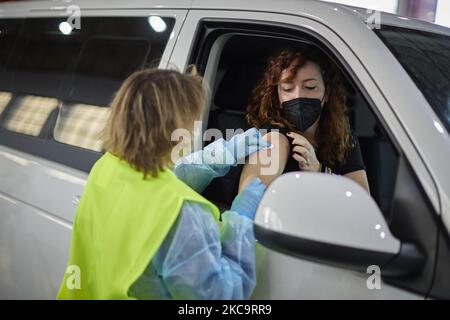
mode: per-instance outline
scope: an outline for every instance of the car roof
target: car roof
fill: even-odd
[[[381,25],[385,25],[411,29],[429,32],[440,33],[450,35],[450,29],[446,27],[432,23],[426,21],[390,13],[385,12],[381,12],[381,16],[380,19]],[[367,21],[368,17],[372,15],[374,11],[369,9],[345,5],[340,6],[352,12],[364,21]]]
[[[63,10],[70,5],[79,5],[81,9],[101,9],[105,8],[112,9],[135,9],[139,8],[168,9],[199,9],[252,11],[307,15],[321,19],[321,13],[328,14],[333,10],[337,12],[336,14],[346,15],[347,18],[352,16],[364,22],[374,13],[364,8],[360,8],[331,2],[327,2],[315,0],[279,0],[275,1],[267,0],[229,0],[225,1],[221,0],[133,0],[121,1],[99,0],[47,0],[43,1],[24,1],[0,3],[0,17],[6,17],[14,14],[14,11],[18,16],[20,12],[36,11],[52,11]],[[450,29],[431,23],[387,13],[382,12],[381,15],[381,24],[389,25],[431,32],[449,34]]]

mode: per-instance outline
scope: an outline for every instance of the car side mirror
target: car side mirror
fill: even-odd
[[[350,179],[340,176],[320,173],[300,172],[291,172],[278,177],[267,189],[257,211],[254,224],[255,236],[262,245],[277,251],[305,259],[366,272],[368,266],[373,265],[379,266],[383,275],[390,276],[408,275],[417,272],[424,265],[425,257],[415,245],[410,243],[402,243],[392,235],[383,216],[378,207],[367,191]]]

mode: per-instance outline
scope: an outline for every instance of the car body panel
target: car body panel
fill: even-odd
[[[78,203],[87,179],[87,173],[38,157],[0,145],[0,288],[0,299],[55,299],[69,256],[72,225]],[[173,34],[168,41],[159,66],[165,69],[187,12],[186,10],[152,10],[121,11],[120,16],[145,16],[156,15],[176,18]],[[52,12],[34,11],[24,15],[28,17],[64,17],[65,12]],[[84,12],[84,16],[117,16],[117,13],[110,10],[103,10],[92,12]],[[16,15],[23,17],[24,13],[19,10]]]
[[[295,28],[299,26],[304,30],[308,30],[320,35],[328,41],[345,60],[355,74],[364,85],[364,89],[368,92],[377,112],[387,125],[393,134],[394,138],[412,163],[427,191],[428,195],[433,202],[435,210],[439,211],[439,201],[437,195],[437,190],[429,173],[398,118],[361,61],[361,56],[356,55],[335,31],[323,24],[311,19],[292,15],[271,14],[256,12],[199,10],[191,10],[188,15],[184,26],[179,36],[178,45],[175,49],[171,58],[171,63],[181,69],[185,68],[189,60],[189,55],[193,48],[194,38],[200,22],[207,19],[242,22],[267,23],[274,23]],[[258,283],[254,297],[262,299],[299,299],[309,296],[311,285],[303,287],[303,282],[297,281],[292,281],[292,271],[296,270],[300,275],[315,273],[315,264],[304,260],[291,258],[275,251],[262,248],[259,252],[259,257],[263,266],[259,274]],[[383,293],[367,289],[366,283],[367,276],[334,267],[320,265],[318,273],[326,273],[329,281],[321,283],[323,286],[310,296],[332,299],[342,297],[365,299],[374,299],[392,297],[399,299],[421,299],[425,296],[408,292],[383,283]],[[361,37],[369,36],[374,43],[374,48],[385,45],[368,29],[363,31]],[[352,28],[364,26],[358,18]],[[387,50],[383,59],[395,59]],[[356,287],[365,288],[360,291],[351,291]],[[290,267],[285,269],[281,265]],[[406,77],[406,73],[401,71]],[[298,283],[302,283],[301,288]]]
[[[21,200],[14,199],[0,192],[0,299],[54,299],[64,273],[70,252],[71,224],[45,211],[25,203]]]
[[[225,2],[201,0],[187,1],[149,1],[145,0],[113,1],[38,1],[7,3],[0,4],[0,19],[18,17],[66,17],[69,5],[80,5],[82,16],[167,15],[177,17],[173,35],[168,42],[160,67],[175,66],[183,70],[188,61],[199,22],[205,19],[222,19],[228,21],[251,21],[255,23],[275,23],[319,35],[335,49],[366,91],[379,116],[389,128],[393,139],[412,165],[436,213],[442,213],[446,228],[450,231],[450,183],[449,177],[450,139],[448,133],[437,130],[436,124],[442,124],[423,96],[398,62],[372,30],[364,26],[368,15],[363,10],[335,4],[309,0],[259,1],[244,2],[233,0]],[[1,298],[31,298],[50,299],[54,298],[67,261],[71,228],[77,200],[81,194],[86,177],[86,173],[0,146],[0,268]],[[367,299],[415,299],[423,297],[389,285],[382,284],[383,290],[369,290],[365,284],[369,275],[293,258],[258,246],[257,254],[259,261],[258,285],[253,298],[285,299],[306,298]],[[412,20],[406,20],[383,14],[381,21],[421,30],[448,34],[448,29]]]
[[[363,273],[300,259],[281,253],[267,249],[258,244],[256,249],[257,263],[258,268],[257,273],[257,286],[253,294],[252,299],[273,299],[277,300],[282,299],[324,299],[375,300],[394,299],[417,300],[425,298],[421,295],[415,294],[381,282],[379,289],[369,289],[367,285],[371,273]]]

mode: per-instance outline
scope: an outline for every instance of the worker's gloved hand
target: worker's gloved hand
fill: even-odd
[[[236,197],[233,201],[230,210],[236,212],[241,215],[246,216],[252,220],[253,220],[258,206],[261,200],[265,190],[267,186],[258,178],[254,178]]]
[[[236,164],[243,164],[247,156],[255,152],[265,148],[270,148],[271,144],[267,141],[263,139],[258,129],[252,127],[243,133],[237,134],[233,136],[230,140],[226,142],[226,146],[236,160]]]

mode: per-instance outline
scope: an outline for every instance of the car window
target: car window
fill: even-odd
[[[144,39],[135,39],[104,37],[96,37],[86,42],[74,71],[71,76],[69,83],[70,90],[62,103],[61,107],[53,134],[56,141],[101,152],[102,148],[100,137],[100,132],[106,122],[108,111],[107,107],[113,94],[117,90],[124,79],[130,74],[143,66],[150,50],[150,42]],[[82,103],[72,103],[76,101],[87,102],[90,104]]]
[[[11,59],[14,46],[21,27],[23,23],[23,19],[10,19],[6,20],[0,20],[0,125],[2,120],[5,116],[5,110],[12,100],[12,92],[10,92],[11,88],[7,85],[10,83],[10,79],[9,74],[7,70],[7,65]]]
[[[402,65],[416,84],[446,127],[448,132],[450,131],[450,37],[448,36],[396,27],[384,26],[376,32]]]
[[[34,136],[39,136],[53,111],[57,111],[60,102],[58,98],[65,75],[75,62],[80,50],[80,46],[58,32],[58,19],[30,19],[24,22],[18,27],[13,30],[7,22],[5,29],[9,31],[10,37],[15,36],[15,41],[4,39],[10,45],[8,57],[2,61],[3,65],[2,79],[0,79],[0,90],[7,90],[11,95],[8,106],[4,111],[1,127],[9,131]]]
[[[54,132],[54,136],[56,140],[71,145],[96,151],[102,151],[102,143],[100,135],[101,131],[106,123],[109,112],[109,108],[92,105],[82,104],[63,104],[59,113]]]
[[[217,129],[226,137],[226,130],[247,129],[250,125],[246,119],[246,108],[254,89],[261,78],[268,62],[268,58],[275,55],[285,48],[297,48],[301,51],[305,47],[313,46],[320,48],[307,37],[300,37],[293,39],[288,39],[282,29],[279,37],[258,35],[230,34],[223,46],[217,66],[216,72],[217,76],[211,78],[215,81],[207,84],[213,89],[207,128],[212,129]],[[398,157],[395,148],[382,128],[383,124],[374,116],[370,106],[357,86],[348,74],[340,72],[341,77],[344,82],[343,90],[347,93],[345,98],[348,111],[349,120],[353,135],[358,140],[366,170],[372,195],[381,210],[386,216],[390,215],[397,171]],[[211,201],[227,206],[231,204],[237,192],[242,166],[236,166],[222,179],[215,179],[202,194]],[[201,60],[206,58],[199,58],[197,64],[207,66],[212,62]],[[345,70],[345,67],[336,64],[337,59],[331,58],[337,70]],[[199,52],[199,57],[209,57],[208,53]],[[330,57],[334,57],[331,52],[324,51]],[[215,41],[222,41],[223,37]]]
[[[0,92],[0,117],[1,115],[11,100],[12,94],[9,92]]]
[[[71,166],[88,172],[93,162],[101,155],[102,147],[99,134],[107,118],[109,105],[115,93],[128,75],[141,68],[158,66],[175,24],[175,18],[160,17],[157,28],[151,24],[148,16],[134,17],[82,17],[80,29],[68,30],[66,18],[0,19],[0,143],[7,146]]]

